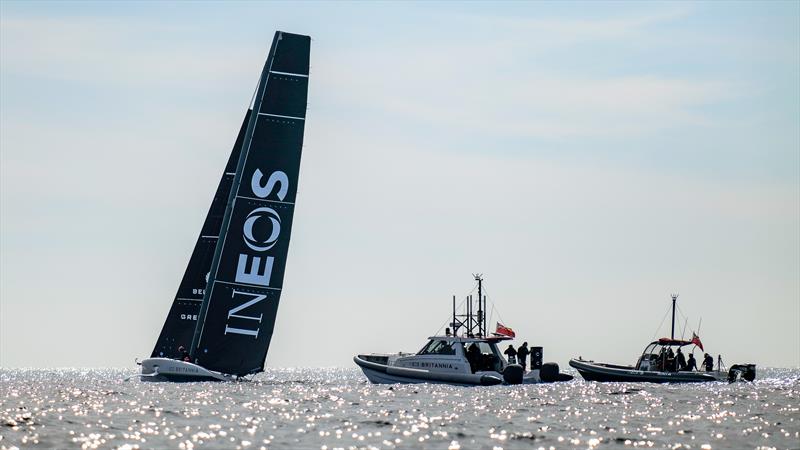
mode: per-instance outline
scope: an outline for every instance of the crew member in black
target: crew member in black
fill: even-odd
[[[687,365],[685,370],[688,371],[693,371],[697,369],[696,362],[693,353],[690,353],[688,358]]]
[[[470,367],[473,373],[477,371],[478,367],[479,360],[481,355],[481,353],[476,344],[473,343],[468,347],[467,352],[467,359],[470,364]]]
[[[657,369],[660,371],[665,371],[666,369],[667,355],[666,351],[664,347],[662,347],[657,358]]]
[[[675,356],[671,347],[669,347],[666,356],[665,371],[675,371]]]
[[[680,348],[678,348],[677,351],[676,358],[677,370],[680,371],[685,371],[687,363],[685,357]]]
[[[517,350],[518,359],[524,371],[526,368],[527,362],[527,358],[531,351],[528,348],[528,343],[524,342]]]
[[[511,344],[509,344],[508,348],[503,352],[508,356],[508,360],[509,364],[515,364],[516,360],[517,352]]]
[[[714,361],[712,356],[707,353],[706,352],[704,357],[703,364],[703,365],[706,371],[711,372],[709,371],[713,371]]]
[[[191,358],[189,352],[186,351],[185,347],[181,345],[178,349],[180,356],[178,359],[183,361],[190,362]]]

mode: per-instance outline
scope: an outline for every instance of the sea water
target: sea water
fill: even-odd
[[[169,448],[176,449],[223,448],[250,449],[421,448],[442,449],[659,448],[728,449],[751,448],[800,448],[800,369],[759,369],[756,383],[710,383],[675,385],[585,382],[579,379],[563,383],[518,386],[462,387],[443,385],[372,385],[356,368],[350,369],[269,369],[249,383],[149,383],[123,380],[136,372],[132,369],[83,370],[79,369],[40,370],[0,369],[0,448]]]

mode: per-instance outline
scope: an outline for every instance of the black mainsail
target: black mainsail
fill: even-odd
[[[243,375],[262,371],[272,334],[282,286],[297,187],[307,99],[310,45],[310,37],[277,31],[275,35],[258,87],[246,128],[212,263],[190,350],[194,362],[207,369],[228,374]]]
[[[181,358],[178,348],[182,346],[188,350],[191,344],[204,294],[223,219],[242,146],[251,111],[247,111],[237,138],[227,163],[183,277],[154,349],[151,357]]]

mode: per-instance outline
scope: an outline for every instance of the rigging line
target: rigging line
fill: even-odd
[[[680,307],[676,305],[679,313],[680,313],[681,317],[684,318],[685,322],[681,332],[682,340],[685,334],[686,326],[686,325],[688,322],[688,316],[685,315],[682,311]]]
[[[682,311],[680,307],[681,306],[676,305],[677,309],[681,316],[683,318],[688,320],[688,318]]]
[[[661,322],[654,333],[652,341],[653,340],[655,340],[666,318],[669,314],[671,309],[671,305],[670,307],[668,307],[663,317]]]
[[[478,285],[477,281],[470,292],[469,290],[469,292],[465,295],[469,295],[471,294],[477,289]]]
[[[261,80],[260,76],[252,95],[249,104],[249,110],[253,110],[255,100]]]
[[[494,312],[495,308],[496,310],[495,305],[493,301],[486,291],[485,287],[484,290],[484,294],[487,298],[487,302],[491,302],[492,306],[492,311]],[[500,314],[499,309],[498,307],[497,310],[497,314],[500,321],[505,325],[507,324],[504,320]]]

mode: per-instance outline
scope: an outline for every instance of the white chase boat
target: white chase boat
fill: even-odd
[[[223,381],[239,379],[262,371],[270,342],[283,282],[296,194],[306,112],[309,71],[310,37],[278,31],[275,35],[253,99],[247,112],[191,257],[151,357],[141,362],[140,379],[150,381]]]
[[[475,275],[478,292],[477,303],[469,296],[465,302],[465,314],[456,314],[456,301],[454,296],[452,320],[444,335],[432,336],[421,350],[415,354],[408,353],[386,354],[361,354],[354,357],[354,361],[361,369],[370,382],[378,384],[409,383],[434,383],[464,385],[490,385],[552,382],[572,380],[573,376],[560,373],[556,363],[542,363],[542,347],[531,347],[531,370],[525,371],[521,365],[507,361],[498,347],[499,343],[512,340],[514,336],[513,331],[498,324],[497,332],[487,335],[486,318],[486,299],[482,293],[482,275]]]

